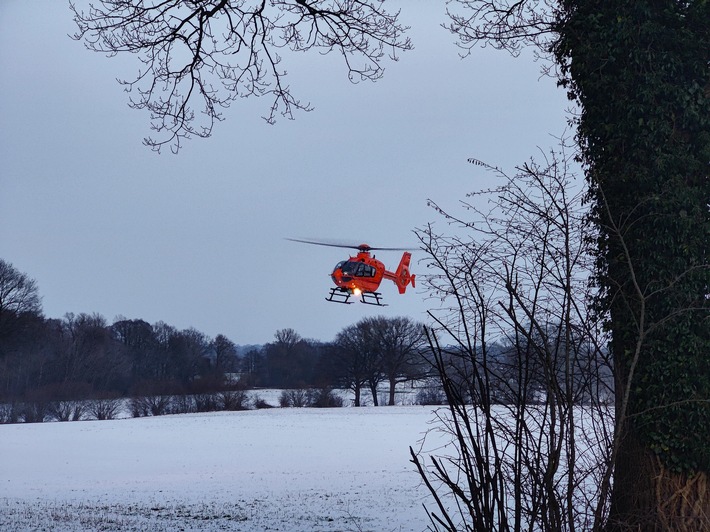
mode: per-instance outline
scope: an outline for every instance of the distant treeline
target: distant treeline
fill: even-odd
[[[67,314],[61,319],[48,319],[43,316],[36,282],[0,258],[0,403],[39,402],[204,393],[257,387],[287,389],[309,388],[322,389],[337,387],[353,390],[359,405],[361,389],[368,387],[373,391],[383,380],[391,383],[393,399],[394,386],[408,380],[421,377],[424,371],[422,326],[406,318],[368,318],[342,331],[334,342],[327,343],[302,338],[295,330],[287,329],[276,331],[273,342],[250,348],[240,355],[236,343],[222,334],[212,338],[193,328],[180,330],[163,322],[149,323],[140,319],[117,318],[112,324],[99,314]]]
[[[240,357],[235,342],[223,335],[211,338],[194,329],[179,330],[162,322],[151,324],[139,319],[119,319],[110,324],[99,314],[67,314],[63,319],[47,319],[33,311],[12,316],[12,327],[5,321],[0,342],[0,401],[70,400],[154,395],[194,394],[248,388],[275,388],[282,389],[377,386],[382,381],[391,377],[395,384],[421,376],[425,369],[419,351],[412,350],[398,361],[388,360],[374,349],[357,352],[357,348],[368,348],[342,333],[337,342],[327,343],[302,338],[292,329],[277,331],[273,342],[251,348]],[[366,323],[387,326],[402,319],[373,318]]]

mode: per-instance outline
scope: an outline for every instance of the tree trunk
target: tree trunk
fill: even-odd
[[[388,405],[390,406],[394,406],[395,404],[395,394],[396,380],[393,378],[389,380],[389,398]]]
[[[663,464],[653,451],[642,444],[635,435],[635,431],[629,431],[620,443],[619,454],[616,463],[610,514],[606,531],[611,532],[644,531],[642,532],[666,531],[689,532],[710,531],[710,486],[707,473],[701,472],[692,475],[675,472]]]
[[[377,389],[377,383],[373,382],[370,383],[370,388],[373,400],[373,404],[375,407],[379,406],[378,402]]]

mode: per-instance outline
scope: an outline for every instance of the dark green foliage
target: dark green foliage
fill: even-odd
[[[565,77],[563,83],[582,107],[578,120],[579,139],[590,185],[595,217],[600,227],[599,282],[604,291],[600,304],[611,310],[610,323],[619,382],[624,383],[632,376],[628,407],[630,429],[672,469],[679,472],[710,471],[710,302],[706,296],[710,290],[710,97],[710,1],[574,0],[563,2],[565,15],[559,18],[560,40],[555,51]]]

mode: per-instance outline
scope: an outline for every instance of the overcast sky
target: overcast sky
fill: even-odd
[[[400,7],[416,49],[387,64],[384,78],[375,83],[350,84],[338,58],[304,53],[287,66],[292,90],[316,109],[270,126],[262,120],[270,102],[263,99],[240,100],[225,112],[226,121],[217,125],[211,138],[188,141],[178,155],[154,153],[142,145],[142,138],[150,133],[147,113],[128,109],[127,98],[115,78],[129,78],[139,67],[136,57],[105,58],[67,37],[76,30],[67,3],[54,0],[1,0],[0,5],[0,257],[37,281],[46,317],[59,318],[68,312],[100,313],[111,323],[117,316],[195,328],[213,337],[221,332],[240,345],[272,341],[275,330],[291,327],[304,337],[329,341],[343,328],[368,315],[407,316],[424,321],[429,303],[420,288],[401,296],[391,282],[381,286],[387,307],[330,304],[324,300],[331,285],[329,274],[336,262],[347,257],[349,251],[291,243],[283,238],[318,238],[387,246],[416,246],[412,230],[438,218],[427,205],[427,198],[452,207],[470,191],[480,188],[482,170],[465,162],[471,156],[508,170],[550,145],[565,128],[567,101],[552,79],[540,77],[540,67],[527,56],[516,59],[496,50],[482,49],[462,61],[452,36],[438,25],[445,21],[444,0],[385,2]],[[379,252],[376,256],[393,270],[402,254]],[[416,261],[425,257],[414,249],[412,273],[423,274]]]

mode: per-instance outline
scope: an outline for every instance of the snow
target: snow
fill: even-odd
[[[421,531],[430,524],[422,505],[432,502],[410,461],[409,448],[429,450],[441,445],[438,432],[423,439],[435,417],[431,407],[401,406],[321,409],[276,408],[272,409],[79,422],[0,425],[0,530],[113,530],[358,531]]]

